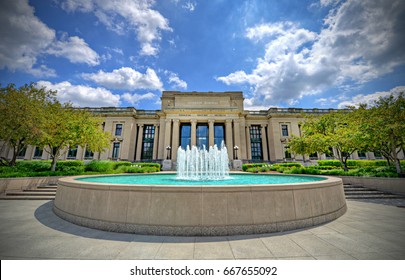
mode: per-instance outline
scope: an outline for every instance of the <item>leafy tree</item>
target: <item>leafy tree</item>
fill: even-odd
[[[8,147],[12,148],[13,154],[10,161],[5,157],[1,157],[1,164],[15,165],[17,156],[28,145],[34,143],[36,139],[40,134],[40,124],[45,115],[45,108],[50,104],[56,101],[56,92],[36,87],[32,82],[18,88],[13,84],[0,88],[0,138],[2,141],[2,145],[0,149],[0,154]]]
[[[402,173],[399,156],[398,156],[401,151],[405,151],[405,101],[404,92],[401,92],[396,98],[393,94],[384,98],[380,97],[377,101],[374,102],[373,106],[369,108],[364,104],[360,105],[360,106],[356,113],[356,118],[360,120],[361,130],[365,133],[366,139],[366,148],[371,151],[377,152],[381,152],[386,159],[395,166],[398,174]]]
[[[48,117],[42,122],[41,131],[41,135],[37,139],[37,146],[44,146],[44,150],[50,154],[52,161],[51,170],[55,171],[57,160],[68,151],[68,147],[82,146],[82,147],[86,146],[90,151],[96,152],[100,152],[109,146],[110,142],[110,138],[109,134],[104,132],[100,124],[101,120],[95,117],[90,112],[80,109],[74,108],[69,104],[60,104],[59,102],[55,102],[47,108]]]
[[[364,134],[359,128],[358,120],[352,118],[352,113],[345,111],[340,111],[320,116],[309,116],[302,126],[303,133],[301,137],[294,136],[290,139],[289,144],[290,149],[293,153],[302,154],[309,154],[317,152],[324,153],[328,153],[331,146],[337,150],[337,158],[341,163],[346,172],[348,170],[347,161],[352,153],[358,150],[362,150],[364,147]]]

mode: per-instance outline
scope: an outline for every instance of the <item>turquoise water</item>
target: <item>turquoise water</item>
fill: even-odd
[[[146,174],[144,175],[124,175],[116,176],[112,175],[108,176],[100,176],[79,178],[75,180],[87,182],[93,182],[109,184],[131,184],[154,185],[192,186],[211,185],[237,185],[262,184],[266,185],[271,184],[285,184],[309,182],[320,181],[324,180],[326,178],[310,176],[283,175],[269,174],[264,175],[244,174],[232,174],[229,179],[225,180],[196,181],[190,180],[180,180],[176,179],[176,174]]]

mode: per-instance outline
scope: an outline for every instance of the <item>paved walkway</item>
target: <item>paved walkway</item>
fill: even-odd
[[[324,225],[301,230],[272,234],[224,237],[184,237],[150,236],[104,232],[71,224],[54,215],[52,209],[53,201],[4,201],[0,202],[0,259],[6,259],[300,259],[341,259],[405,259],[405,208],[371,202],[347,201],[349,211],[337,220]]]

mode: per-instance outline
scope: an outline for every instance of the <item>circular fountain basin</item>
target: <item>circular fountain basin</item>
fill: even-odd
[[[196,236],[251,234],[277,232],[313,226],[336,219],[346,212],[346,203],[341,178],[318,176],[303,176],[260,174],[231,174],[231,179],[218,181],[195,181],[175,180],[176,174],[145,174],[103,176],[78,176],[59,179],[57,192],[54,204],[54,212],[62,218],[80,225],[110,231],[135,233],[140,234]]]

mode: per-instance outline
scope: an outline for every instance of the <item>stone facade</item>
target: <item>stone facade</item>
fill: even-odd
[[[288,137],[300,134],[300,123],[303,119],[303,114],[323,114],[331,112],[336,109],[271,108],[267,110],[253,111],[245,110],[243,104],[243,93],[239,91],[231,92],[193,92],[163,91],[161,99],[161,110],[139,110],[132,107],[122,108],[109,107],[95,108],[84,108],[103,118],[103,124],[104,130],[110,132],[112,136],[110,149],[100,154],[87,153],[84,147],[74,147],[61,159],[106,159],[136,161],[161,161],[165,159],[170,159],[176,163],[177,150],[179,146],[194,145],[207,146],[219,145],[223,140],[228,150],[230,160],[237,159],[244,161],[276,162],[285,161],[300,161],[304,160],[301,155],[290,155],[285,150]],[[25,152],[20,155],[20,159],[49,159],[49,155],[37,148],[29,146]],[[354,153],[351,158],[376,159],[374,153],[366,153],[362,154]],[[325,155],[315,154],[304,159],[325,159]],[[7,156],[11,156],[10,150]]]

